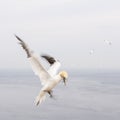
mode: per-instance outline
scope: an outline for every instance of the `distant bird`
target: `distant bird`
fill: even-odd
[[[104,40],[105,43],[109,45],[112,45],[112,42],[108,40]]]
[[[47,92],[50,96],[51,97],[53,97],[52,92],[52,90],[62,79],[63,81],[66,86],[66,80],[68,77],[68,75],[66,71],[62,71],[58,73],[57,73],[59,68],[61,65],[59,61],[52,57],[48,55],[42,55],[42,57],[46,59],[50,64],[51,65],[49,69],[48,70],[48,71],[44,68],[40,61],[40,57],[32,51],[24,41],[16,35],[14,36],[18,39],[19,43],[25,51],[27,55],[27,57],[32,67],[33,71],[39,78],[41,82],[42,86],[41,90],[40,91],[40,92],[36,98],[35,103],[37,105],[41,104],[43,100],[44,101],[46,97]]]
[[[90,56],[91,55],[94,53],[94,49],[91,49],[89,52]]]

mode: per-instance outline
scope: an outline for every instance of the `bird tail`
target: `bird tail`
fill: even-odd
[[[40,91],[40,92],[36,98],[35,101],[36,106],[37,106],[43,102],[45,100],[46,96],[46,92],[44,91]]]

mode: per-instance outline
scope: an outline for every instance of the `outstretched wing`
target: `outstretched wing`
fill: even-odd
[[[26,52],[28,58],[32,56],[31,55],[32,51],[31,51],[26,43],[16,35],[14,36],[21,42],[19,43]]]
[[[52,65],[56,62],[55,58],[52,57],[48,55],[42,55],[40,56],[44,58],[50,63],[48,64]]]
[[[48,72],[51,76],[55,76],[58,72],[59,69],[61,65],[62,64],[58,61],[60,60],[57,60],[49,55],[41,55],[41,57],[42,57],[48,61],[50,65],[50,69],[49,67]]]
[[[32,67],[34,73],[40,78],[42,86],[43,85],[47,83],[45,82],[48,82],[51,77],[50,75],[44,68],[41,64],[40,61],[39,56],[37,56],[34,52],[30,50],[27,44],[21,39],[17,36],[15,34],[15,37],[19,40],[22,47],[25,51],[29,60],[30,63]]]

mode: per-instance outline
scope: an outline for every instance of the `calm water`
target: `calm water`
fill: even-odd
[[[90,71],[85,72],[77,71],[78,72],[72,71],[70,72],[68,82],[66,87],[64,86],[62,82],[54,89],[54,99],[50,99],[48,95],[47,98],[44,103],[37,107],[34,104],[34,100],[37,95],[38,94],[41,87],[39,80],[32,72],[14,71],[11,72],[7,71],[5,72],[1,71],[0,74],[0,120],[60,120],[64,119],[67,120],[120,120],[120,73],[118,72],[95,72],[97,71],[89,72]]]

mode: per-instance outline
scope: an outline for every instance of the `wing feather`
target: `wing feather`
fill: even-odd
[[[56,62],[48,69],[48,73],[52,76],[53,76],[57,75],[60,67],[61,66],[60,62]]]
[[[49,67],[48,72],[51,76],[55,76],[58,72],[59,69],[61,65],[61,64],[58,59],[57,61],[54,57],[51,57],[50,55],[42,55],[40,56],[47,60],[50,64],[50,69]]]
[[[21,42],[19,43],[25,51],[27,55],[28,58],[32,56],[31,55],[32,51],[31,51],[26,43],[20,38],[16,35],[14,36]]]
[[[35,74],[36,75],[40,78],[41,82],[42,85],[46,84],[51,77],[50,75],[41,64],[40,61],[39,57],[35,54],[32,54],[32,57],[29,58],[29,61],[32,67],[33,71]]]
[[[41,55],[41,57],[42,57],[48,61],[50,65],[53,65],[56,61],[54,58],[48,55]]]
[[[33,71],[40,79],[42,85],[47,84],[45,83],[49,81],[48,80],[52,77],[51,76],[45,69],[41,64],[40,61],[40,57],[38,56],[32,51],[30,49],[28,46],[22,39],[15,35],[15,36],[20,42],[20,44],[25,51],[29,60],[30,63],[32,67]]]

